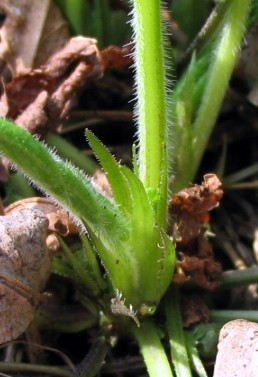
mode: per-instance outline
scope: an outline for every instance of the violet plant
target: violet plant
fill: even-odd
[[[138,130],[137,154],[134,158],[134,172],[118,163],[92,132],[86,130],[86,136],[108,178],[112,191],[112,199],[98,190],[88,176],[68,162],[61,159],[55,153],[24,130],[5,119],[0,120],[0,149],[35,185],[69,211],[84,234],[82,238],[87,257],[87,278],[74,257],[64,245],[64,252],[72,265],[78,269],[80,282],[91,288],[95,296],[105,293],[107,313],[119,315],[123,318],[121,322],[136,338],[144,358],[150,376],[191,376],[190,360],[201,377],[207,375],[196,355],[194,360],[188,352],[181,321],[176,288],[168,291],[165,302],[167,322],[167,332],[172,354],[168,357],[161,342],[159,333],[155,325],[148,316],[152,315],[171,284],[175,265],[175,252],[173,241],[167,232],[167,208],[170,189],[174,192],[188,185],[193,179],[225,94],[239,50],[251,0],[224,0],[220,2],[219,13],[221,17],[212,35],[199,55],[193,57],[180,82],[175,86],[172,94],[168,93],[166,71],[166,28],[162,20],[160,0],[132,0],[132,13],[135,46],[134,57],[136,106],[135,111]],[[95,252],[97,253],[107,272],[107,279],[102,278]],[[169,175],[172,168],[176,175],[173,185],[169,188]]]

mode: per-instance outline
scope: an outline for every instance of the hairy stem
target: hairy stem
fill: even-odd
[[[133,0],[133,17],[132,24],[134,28],[135,38],[135,58],[136,80],[136,90],[137,100],[136,115],[138,122],[139,154],[138,156],[139,176],[146,188],[156,191],[160,189],[160,193],[159,197],[154,199],[158,215],[158,221],[160,225],[166,224],[167,186],[167,118],[166,99],[165,76],[163,41],[163,30],[161,15],[160,0]]]

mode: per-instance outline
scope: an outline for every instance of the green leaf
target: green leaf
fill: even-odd
[[[188,128],[182,129],[173,133],[173,127],[170,134],[171,138],[169,145],[173,145],[172,157],[175,159],[170,161],[171,170],[175,172],[175,178],[172,188],[173,192],[177,192],[189,184],[193,180],[214,125],[218,116],[224,96],[228,87],[232,72],[239,52],[251,3],[253,3],[249,0],[225,0],[217,2],[214,12],[214,18],[211,25],[205,26],[200,34],[204,37],[199,41],[201,48],[197,50],[196,60],[191,62],[172,95],[173,111],[177,106],[178,102],[191,103],[192,112],[190,120],[191,134]],[[189,102],[186,96],[188,92],[189,72],[191,77],[194,81],[190,86],[189,95]],[[186,137],[182,136],[186,132]],[[174,113],[172,110],[172,117]]]
[[[24,173],[44,192],[54,197],[59,203],[70,211],[77,218],[77,223],[83,227],[83,223],[102,240],[102,242],[108,246],[119,243],[124,237],[128,237],[128,223],[116,204],[111,201],[95,188],[90,179],[81,171],[59,157],[45,145],[36,140],[30,133],[10,122],[0,118],[0,150],[18,166],[20,170]]]
[[[72,252],[69,247],[62,239],[63,238],[59,237],[59,242],[62,248],[65,257],[71,269],[70,278],[75,281],[80,285],[84,287],[89,289],[92,295],[96,295],[97,296],[100,292],[97,282],[95,278],[92,274],[90,267],[85,259],[85,253],[83,253],[79,250],[75,253]]]
[[[114,287],[118,289],[128,301],[128,303],[133,304],[141,311],[141,307],[148,308],[152,308],[156,306],[171,280],[173,273],[175,262],[175,254],[173,243],[160,227],[156,217],[155,203],[157,200],[158,190],[153,190],[153,195],[146,189],[141,181],[135,173],[125,166],[119,166],[109,152],[91,132],[87,131],[87,136],[93,149],[106,173],[112,189],[116,203],[118,203],[126,214],[129,220],[130,237],[123,247],[124,258],[119,258],[119,269],[115,275],[110,276]],[[92,235],[95,244],[98,245],[98,249],[103,248],[99,240]],[[127,264],[127,269],[126,276],[123,271]],[[104,259],[104,264],[109,262]]]
[[[121,171],[121,166],[116,162],[114,158],[110,153],[94,134],[87,129],[86,134],[91,146],[100,162],[100,163],[106,174],[106,176],[110,184],[115,202],[122,207],[123,210],[130,208],[131,196],[127,181]]]
[[[123,175],[126,179],[128,183],[130,189],[132,206],[131,211],[131,216],[132,214],[131,220],[133,225],[132,232],[137,239],[137,232],[143,235],[144,229],[153,229],[154,225],[154,214],[153,209],[149,200],[147,194],[143,185],[139,178],[129,169],[125,166],[121,167],[121,171]]]

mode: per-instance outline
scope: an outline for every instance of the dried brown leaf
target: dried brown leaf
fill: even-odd
[[[177,245],[178,257],[176,264],[176,271],[172,279],[179,284],[181,284],[191,279],[192,278],[196,284],[203,288],[207,290],[212,291],[219,287],[220,283],[219,279],[218,279],[222,272],[222,268],[219,262],[214,260],[213,252],[211,244],[205,236],[203,229],[202,232],[197,238],[195,243],[192,243],[184,248]]]
[[[185,282],[192,278],[200,286],[211,291],[215,289],[219,286],[218,276],[222,273],[221,265],[214,260],[212,247],[206,236],[206,226],[210,220],[209,211],[218,206],[223,194],[222,190],[220,189],[221,183],[215,174],[206,174],[202,185],[197,185],[181,191],[170,200],[169,207],[169,211],[172,231],[176,244],[177,255],[176,270],[174,277],[174,281],[180,284]]]
[[[0,259],[1,263],[0,272],[0,319],[1,323],[0,334],[0,343],[4,343],[17,337],[24,332],[33,318],[35,309],[41,299],[40,291],[43,289],[49,277],[51,270],[51,264],[45,243],[48,221],[44,214],[36,209],[24,209],[10,215],[0,216]]]
[[[66,236],[70,234],[78,234],[78,229],[72,221],[70,217],[68,212],[59,208],[51,199],[42,197],[34,197],[30,198],[22,199],[13,203],[5,208],[5,214],[7,215],[15,213],[20,210],[26,208],[32,209],[35,208],[39,209],[41,212],[45,214],[49,222],[48,227],[48,231],[57,233],[62,236]]]
[[[132,53],[132,49],[130,45],[120,48],[122,47],[111,45],[103,49],[100,53],[102,58],[103,64],[104,69],[113,68],[120,68],[122,67],[131,65],[133,62]]]
[[[187,189],[185,189],[176,194],[169,202],[169,211],[172,222],[176,225],[176,240],[181,242],[183,244],[188,244],[191,240],[196,238],[200,232],[202,225],[209,223],[210,219],[209,211],[218,206],[224,192],[220,189],[221,185],[221,182],[215,174],[208,174],[204,176],[204,182],[200,185],[195,185]]]
[[[59,9],[49,0],[36,0],[32,1],[26,0],[2,0],[0,6],[0,11],[7,15],[4,24],[0,31],[0,36],[1,40],[0,47],[0,57],[6,61],[15,76],[27,72],[31,69],[45,63],[50,56],[64,46],[69,38],[68,26],[63,19]]]
[[[4,93],[1,98],[0,103],[0,108],[3,112],[0,115],[13,119],[17,124],[33,133],[35,133],[44,137],[48,130],[55,132],[60,128],[62,123],[69,113],[71,109],[76,103],[78,95],[82,89],[87,83],[97,79],[102,75],[102,71],[101,58],[97,48],[95,39],[76,37],[71,39],[63,49],[51,57],[47,65],[26,74],[15,77],[10,83],[6,84]]]

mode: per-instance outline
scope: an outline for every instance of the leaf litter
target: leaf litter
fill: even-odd
[[[102,67],[99,52],[97,48],[95,39],[79,37],[75,37],[70,39],[63,49],[50,58],[48,64],[32,70],[31,72],[15,76],[12,80],[4,86],[4,91],[0,99],[2,111],[0,116],[10,118],[22,127],[34,134],[44,137],[49,130],[53,132],[60,131],[63,122],[67,117],[71,109],[77,102],[80,91],[89,82],[97,79],[102,76]]]
[[[16,338],[24,332],[34,318],[35,309],[42,299],[41,292],[45,286],[51,272],[51,263],[45,241],[47,233],[48,221],[45,215],[37,209],[24,209],[9,215],[0,216],[0,258],[1,262],[0,273],[0,319],[1,323],[0,334],[0,343],[2,344]]]

